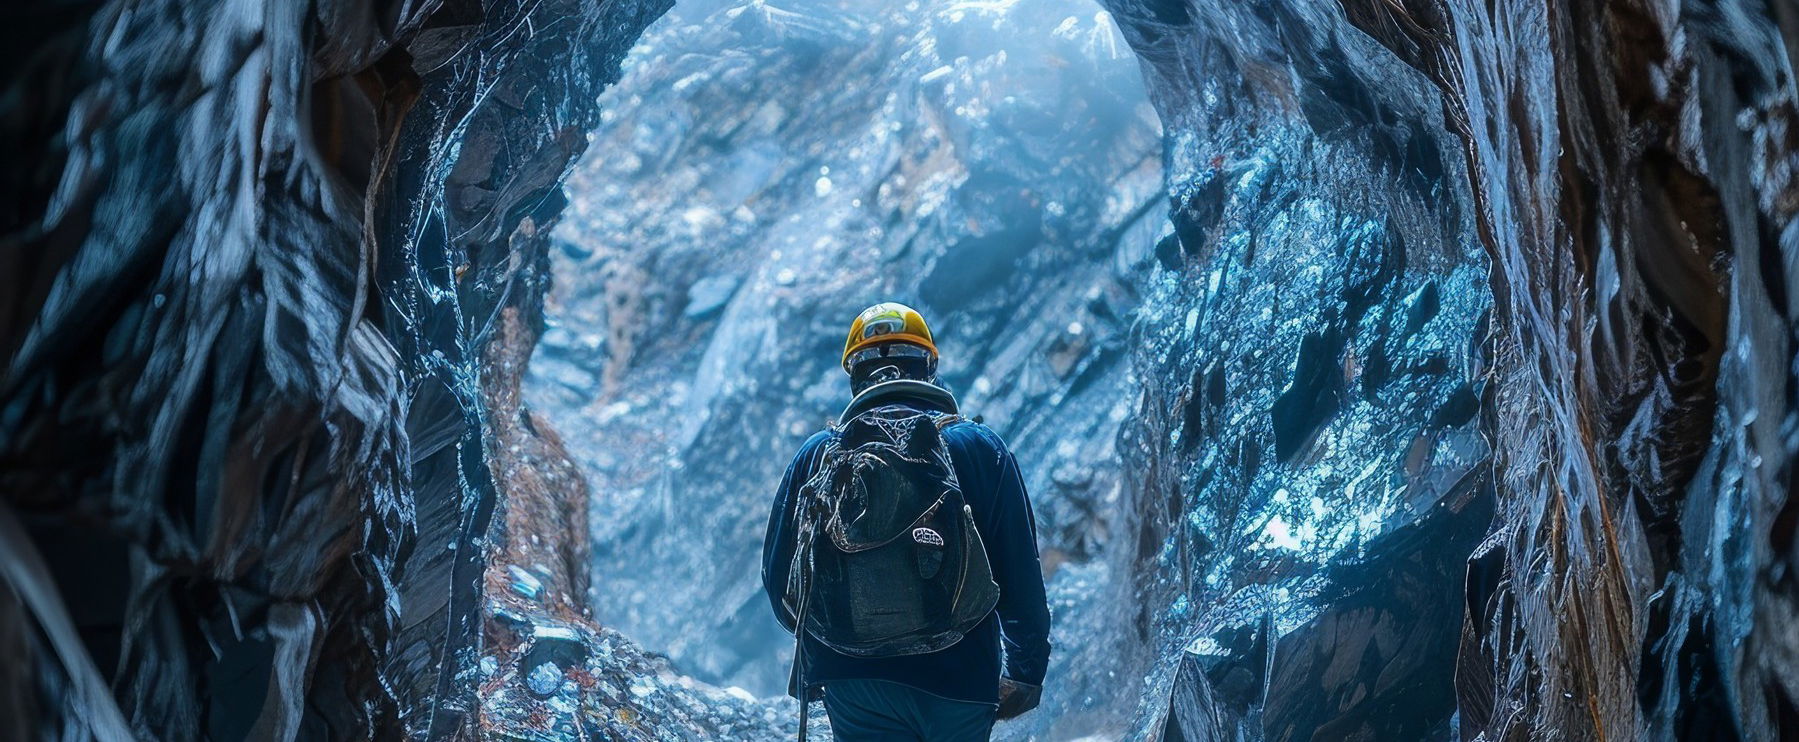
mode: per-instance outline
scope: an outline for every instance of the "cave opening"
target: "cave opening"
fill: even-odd
[[[761,591],[759,551],[773,491],[798,444],[833,418],[849,395],[837,358],[844,326],[860,308],[884,299],[908,302],[929,315],[944,353],[943,380],[1025,460],[1058,627],[1059,674],[1061,735],[1118,731],[1137,704],[1136,678],[1139,653],[1117,651],[1130,617],[1096,597],[1121,477],[1115,439],[1135,396],[1125,342],[1141,275],[1150,271],[1156,240],[1166,233],[1160,122],[1146,95],[1138,61],[1107,12],[1091,1],[875,4],[819,0],[775,4],[695,0],[681,2],[648,29],[601,100],[603,119],[566,186],[571,202],[554,234],[545,327],[526,380],[526,402],[558,431],[589,483],[593,586],[586,597],[597,622],[670,657],[681,673],[749,696],[783,696],[792,646]]]

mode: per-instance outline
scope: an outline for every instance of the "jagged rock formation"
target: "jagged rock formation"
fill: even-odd
[[[1243,729],[1244,738],[1414,738],[1419,736],[1471,739],[1780,739],[1799,732],[1794,582],[1796,412],[1792,288],[1799,279],[1793,55],[1798,20],[1788,5],[1753,2],[1636,3],[1280,2],[1250,6],[1109,1],[1142,57],[1168,137],[1174,240],[1163,253],[1196,298],[1217,294],[1215,277],[1243,260],[1231,207],[1279,213],[1282,193],[1245,193],[1240,181],[1214,185],[1255,144],[1232,130],[1296,128],[1301,147],[1277,167],[1315,172],[1304,160],[1363,162],[1395,184],[1382,197],[1413,191],[1442,217],[1468,220],[1490,265],[1491,322],[1468,325],[1480,360],[1471,396],[1399,399],[1397,411],[1425,429],[1477,414],[1494,457],[1474,470],[1473,493],[1490,488],[1495,517],[1468,559],[1462,611],[1436,597],[1420,644],[1393,650],[1376,623],[1355,631],[1313,622],[1275,643],[1271,677],[1251,674],[1252,692],[1235,691],[1233,667],[1258,667],[1253,640],[1189,653],[1176,686],[1175,723],[1200,739],[1225,738],[1192,729]],[[1301,342],[1292,379],[1258,443],[1286,463],[1312,427],[1353,416],[1345,389],[1368,353],[1332,338],[1333,325]],[[1210,462],[1245,449],[1178,454],[1155,443],[1178,419],[1179,388],[1148,396],[1137,455],[1152,478],[1130,490],[1175,512],[1224,513],[1243,499],[1194,505],[1220,471]],[[1456,693],[1369,715],[1403,659],[1444,680],[1453,669]],[[1325,636],[1339,662],[1355,657],[1363,669],[1291,685],[1281,678],[1320,646],[1310,636]],[[1371,191],[1353,167],[1316,181],[1328,200]],[[1348,290],[1338,303],[1352,309],[1365,272],[1351,261],[1324,268]],[[1208,354],[1213,344],[1175,338],[1172,350],[1150,350],[1151,362]],[[1181,564],[1193,564],[1211,539],[1169,534]],[[1331,466],[1300,455],[1282,473],[1302,477]],[[1158,585],[1168,565],[1145,560],[1138,579]],[[1465,612],[1455,651],[1439,629]],[[1210,628],[1171,611],[1159,620],[1202,632]],[[1462,557],[1463,540],[1425,560]],[[1405,256],[1442,243],[1406,239]],[[1342,383],[1308,365],[1344,368]],[[1204,366],[1199,360],[1168,363],[1175,371]],[[1196,373],[1191,398],[1212,383]],[[1402,197],[1377,208],[1408,210]],[[1439,288],[1432,305],[1457,295]]]
[[[562,207],[559,182],[597,118],[596,96],[635,37],[666,2],[231,3],[171,1],[50,6],[12,11],[4,103],[6,216],[0,235],[0,468],[7,590],[0,592],[8,670],[0,684],[10,738],[138,735],[166,739],[444,737],[472,733],[483,607],[481,574],[496,546],[515,536],[488,528],[496,503],[484,357],[505,310],[536,321],[545,266],[542,233]]]
[[[633,641],[593,621],[585,601],[591,579],[586,511],[589,492],[582,475],[545,419],[522,406],[522,379],[536,340],[533,330],[512,307],[502,311],[485,363],[484,394],[488,428],[483,440],[495,490],[496,511],[487,529],[486,569],[481,578],[482,639],[477,667],[454,682],[475,685],[481,738],[528,740],[637,740],[681,738],[750,739],[792,736],[798,723],[793,704],[761,703],[698,683],[678,673],[665,658],[641,650]]]
[[[1141,610],[1136,628],[1155,656],[1135,734],[1189,739],[1445,739],[1455,700],[1451,692],[1461,612],[1459,577],[1492,512],[1487,444],[1477,420],[1488,361],[1482,342],[1489,306],[1464,167],[1427,79],[1395,63],[1371,40],[1330,20],[1330,7],[1287,9],[1277,4],[1260,13],[1212,14],[1228,38],[1204,37],[1201,25],[1172,26],[1185,11],[1161,19],[1118,7],[1118,17],[1143,59],[1152,97],[1170,130],[1167,154],[1172,229],[1158,247],[1159,273],[1148,280],[1135,361],[1147,388],[1125,434],[1128,510],[1142,514],[1121,579],[1138,587]]]

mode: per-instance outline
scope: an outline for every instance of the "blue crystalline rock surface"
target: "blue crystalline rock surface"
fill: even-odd
[[[1464,560],[1492,518],[1487,443],[1478,428],[1490,291],[1460,155],[1430,82],[1346,25],[1334,7],[1278,2],[1258,11],[1220,7],[1203,30],[1169,30],[1166,19],[1133,8],[1126,35],[1145,53],[1147,78],[1164,122],[1176,122],[1166,153],[1171,228],[1154,251],[1161,270],[1145,280],[1132,361],[1146,388],[1122,439],[1128,517],[1137,521],[1115,553],[1115,575],[1133,588],[1147,679],[1130,732],[1146,736],[1166,725],[1186,735],[1281,739],[1338,738],[1357,728],[1408,739],[1448,739]]]

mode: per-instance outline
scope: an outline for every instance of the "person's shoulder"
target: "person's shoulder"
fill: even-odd
[[[1007,450],[1006,444],[999,434],[983,423],[963,418],[943,428],[943,435],[950,443],[1002,452]]]
[[[833,434],[828,428],[817,432],[804,441],[794,454],[789,469],[789,477],[796,477],[801,481],[810,476],[815,466],[821,450]]]
[[[817,431],[811,435],[799,448],[796,457],[805,457],[822,446],[833,436],[833,432],[828,428]]]

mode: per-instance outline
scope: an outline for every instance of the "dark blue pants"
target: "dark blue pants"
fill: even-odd
[[[951,700],[893,682],[874,680],[853,680],[827,682],[824,691],[824,701],[835,739],[840,742],[986,742],[995,720],[996,707],[990,704]]]

